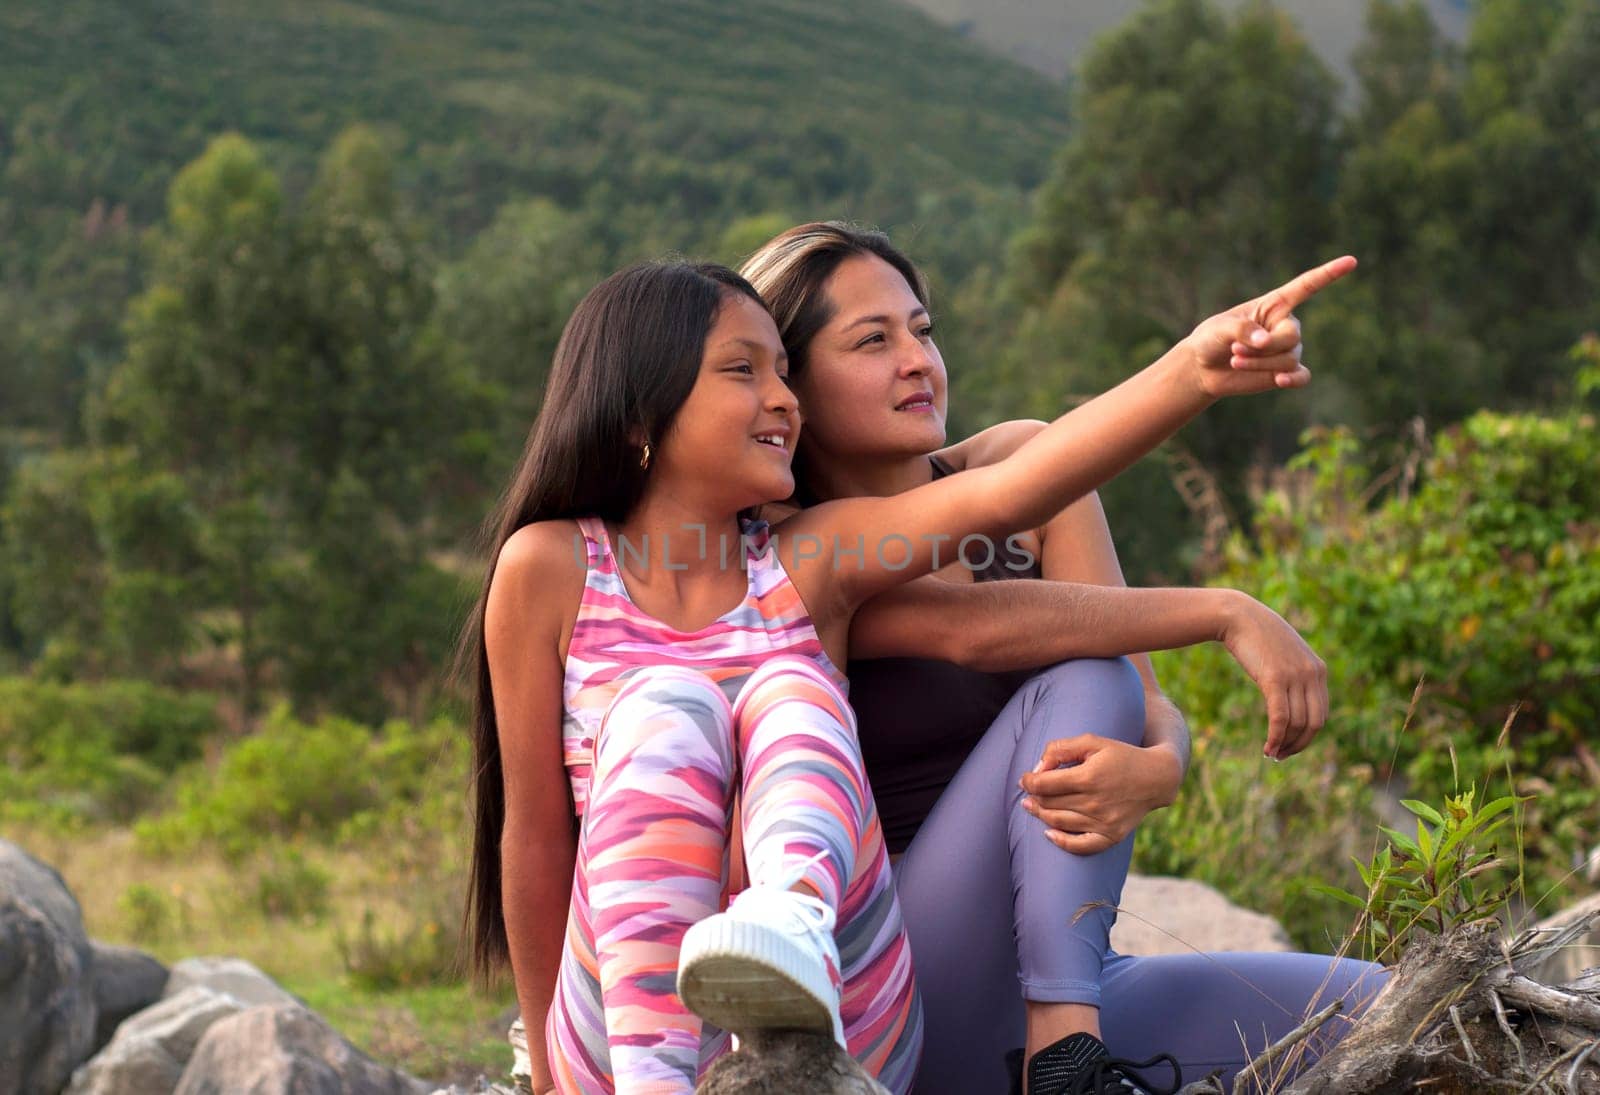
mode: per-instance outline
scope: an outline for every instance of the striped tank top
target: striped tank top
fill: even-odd
[[[732,704],[746,677],[768,658],[788,654],[813,659],[847,695],[847,680],[825,653],[804,603],[781,564],[766,520],[741,522],[743,563],[747,573],[747,594],[738,605],[701,630],[682,632],[640,610],[630,598],[603,522],[594,516],[577,520],[587,551],[586,582],[564,665],[562,749],[577,815],[585,811],[592,772],[594,744],[603,718],[612,700],[632,674],[647,666],[672,665],[699,670],[718,683]]]

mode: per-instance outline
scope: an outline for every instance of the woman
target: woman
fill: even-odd
[[[1130,1075],[1108,1061],[1106,1046],[1128,1058],[1172,1051],[1188,1075],[1236,1071],[1271,1038],[1287,1032],[1319,996],[1348,996],[1345,1014],[1378,983],[1367,965],[1304,955],[1223,955],[1136,959],[1111,955],[1107,940],[1132,850],[1132,829],[1145,813],[1172,800],[1187,763],[1187,730],[1142,653],[1127,662],[1069,662],[1041,674],[990,673],[909,657],[867,662],[863,655],[927,655],[929,621],[945,618],[947,635],[982,635],[981,620],[996,618],[993,602],[961,606],[951,587],[1022,575],[1054,582],[1123,583],[1098,500],[1091,495],[1019,539],[1011,558],[953,565],[863,607],[852,630],[849,675],[866,763],[891,852],[904,854],[895,871],[925,1006],[928,1039],[917,1091],[963,1093],[1004,1089],[1006,1050],[1026,1045],[1027,1091],[1053,1095],[1098,1070],[1110,1090]],[[802,501],[892,495],[1000,458],[1038,431],[1039,423],[1011,423],[943,450],[946,384],[920,273],[881,234],[839,224],[808,224],[783,232],[742,267],[778,319],[806,424],[794,465]],[[1238,655],[1263,685],[1271,715],[1266,754],[1278,760],[1304,748],[1326,717],[1323,665],[1275,614],[1223,591],[1102,591],[1097,605],[1086,605],[1084,590],[1063,588],[1054,630],[1039,590],[1023,591],[1004,615],[1016,637],[1004,648],[963,655],[959,636],[942,656],[978,669],[1017,669],[1064,657],[1113,655],[1181,645],[1227,634],[1229,617],[1248,616],[1253,624],[1232,627]],[[1232,345],[1234,367],[1263,367],[1299,350],[1299,324],[1287,319],[1254,345]],[[1020,963],[1021,993],[1008,976]]]

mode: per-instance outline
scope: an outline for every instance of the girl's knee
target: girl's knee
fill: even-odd
[[[761,705],[777,700],[797,698],[829,709],[840,721],[854,726],[854,714],[839,687],[813,659],[797,655],[781,655],[766,659],[747,679],[740,690],[734,708],[735,718],[742,718],[747,708],[755,704]]]
[[[731,767],[732,752],[731,739],[732,716],[728,699],[716,682],[702,672],[678,666],[652,666],[634,673],[608,704],[594,747],[597,766],[602,755],[625,749],[630,756],[664,749],[678,756],[704,753]]]
[[[725,720],[731,713],[729,700],[717,682],[702,672],[680,666],[665,665],[646,667],[632,674],[607,706],[605,723],[621,719],[633,720],[668,711],[679,711],[698,719]]]
[[[784,654],[767,658],[751,673],[744,686],[744,690],[763,686],[777,681],[796,678],[837,691],[837,686],[813,659],[799,655]]]

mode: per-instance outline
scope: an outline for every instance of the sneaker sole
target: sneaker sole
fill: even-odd
[[[681,949],[677,988],[686,1006],[709,1023],[735,1034],[756,1030],[791,1029],[828,1033],[842,1046],[845,1040],[826,1001],[834,994],[825,969],[819,969],[814,959],[783,934],[753,923],[732,921],[716,915],[691,926]]]

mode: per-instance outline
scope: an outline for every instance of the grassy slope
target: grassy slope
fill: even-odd
[[[302,850],[307,861],[328,872],[333,880],[326,910],[314,916],[275,916],[264,913],[254,891],[260,874],[282,859],[282,846],[244,863],[231,863],[212,852],[157,859],[142,853],[127,829],[98,828],[68,833],[32,826],[13,826],[5,836],[59,871],[82,907],[86,931],[101,941],[139,946],[169,963],[194,955],[233,955],[250,961],[301,998],[358,1047],[382,1061],[435,1081],[465,1081],[480,1073],[501,1076],[510,1068],[511,1052],[505,1040],[506,1017],[515,1002],[509,985],[482,992],[465,983],[424,984],[386,989],[369,988],[346,975],[339,942],[359,935],[363,918],[370,910],[384,938],[419,920],[420,891],[447,889],[459,880],[433,871],[422,878],[408,872],[386,840],[337,850],[308,844]],[[152,895],[159,917],[131,909],[128,898],[135,888]],[[454,932],[454,920],[438,925],[440,931]],[[454,912],[452,900],[441,911]]]
[[[691,0],[642,7],[622,2],[387,0],[287,0],[266,6],[234,0],[12,1],[0,6],[0,167],[22,127],[45,133],[67,163],[10,171],[4,196],[18,225],[41,206],[84,210],[95,196],[129,204],[137,221],[154,218],[170,175],[220,130],[239,129],[270,146],[277,160],[302,173],[334,133],[355,120],[391,126],[404,144],[404,174],[429,211],[442,215],[454,239],[484,224],[507,195],[536,191],[577,206],[601,195],[620,209],[632,202],[669,206],[692,224],[795,205],[885,219],[909,214],[923,195],[968,187],[1028,187],[1039,178],[1064,131],[1064,96],[1049,81],[962,40],[934,21],[888,0],[775,0],[737,5]]]

